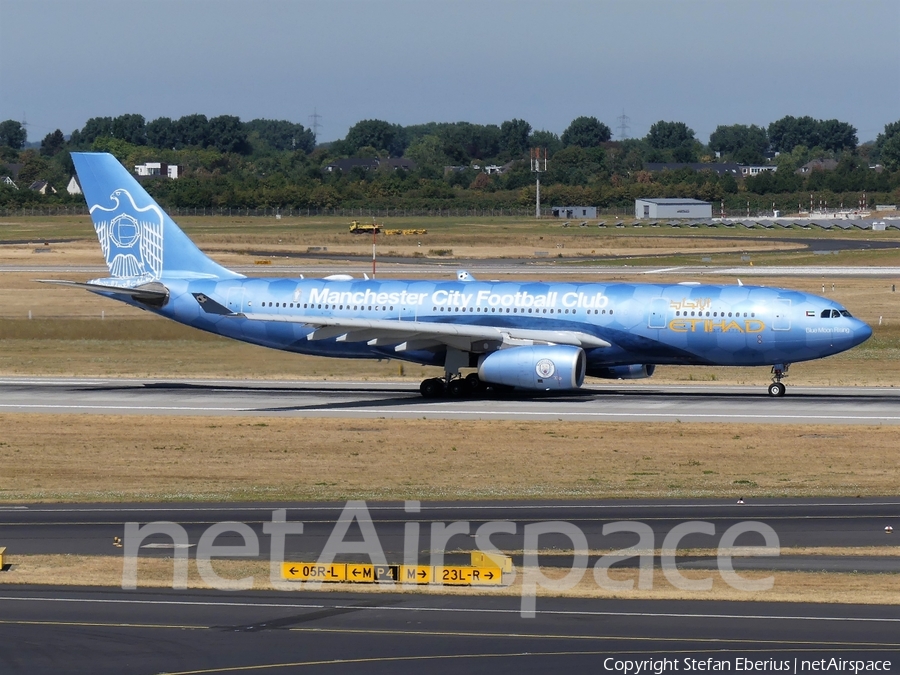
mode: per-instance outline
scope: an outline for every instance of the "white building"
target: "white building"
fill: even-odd
[[[78,195],[83,194],[77,176],[72,176],[68,184],[66,189],[69,195]]]
[[[635,199],[635,217],[654,219],[658,218],[681,219],[699,219],[712,217],[712,203],[688,198],[655,198],[651,199]]]
[[[561,218],[580,218],[595,219],[597,216],[597,207],[593,206],[552,206],[551,212],[554,217]]]
[[[170,165],[166,163],[158,162],[148,162],[141,165],[135,165],[134,170],[138,176],[166,176],[171,179],[175,179],[179,178],[184,169],[178,165]]]

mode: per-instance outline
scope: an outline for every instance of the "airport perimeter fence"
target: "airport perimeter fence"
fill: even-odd
[[[288,208],[270,207],[248,208],[214,207],[174,207],[165,209],[173,217],[191,216],[293,218],[330,216],[358,219],[424,217],[463,218],[476,217],[534,217],[535,207],[487,208],[411,209],[403,208]],[[0,217],[23,217],[36,216],[45,217],[90,215],[86,205],[37,206],[12,208],[0,207]],[[611,207],[597,210],[597,217],[634,217],[634,207]],[[565,218],[554,216],[549,208],[542,208],[541,218],[560,220]],[[572,216],[570,220],[586,220]]]

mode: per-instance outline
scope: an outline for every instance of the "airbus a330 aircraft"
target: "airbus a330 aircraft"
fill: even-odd
[[[103,153],[71,154],[111,276],[83,283],[63,282],[139,307],[192,327],[258,345],[300,353],[345,358],[394,358],[444,368],[445,377],[423,380],[420,389],[425,397],[473,395],[488,390],[566,390],[579,388],[586,377],[633,379],[651,376],[658,365],[772,366],[771,396],[783,396],[789,364],[830,356],[858,345],[871,336],[871,328],[830,299],[791,290],[741,285],[729,286],[691,284],[480,282],[461,270],[454,281],[355,279],[343,276],[321,279],[249,278],[220,266],[200,251],[113,156]],[[463,377],[460,370],[477,369]]]

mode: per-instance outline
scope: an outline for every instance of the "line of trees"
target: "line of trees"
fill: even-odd
[[[164,205],[183,207],[285,208],[386,207],[413,208],[494,208],[529,204],[534,202],[534,180],[527,154],[532,147],[546,148],[551,161],[541,178],[543,199],[547,202],[625,207],[638,197],[695,197],[741,208],[749,198],[786,205],[808,202],[810,192],[820,193],[831,204],[856,204],[857,193],[866,191],[874,200],[900,202],[900,120],[887,125],[874,142],[859,145],[854,127],[841,121],[787,116],[768,125],[719,125],[704,145],[684,122],[659,120],[644,138],[611,141],[611,128],[593,116],[578,116],[559,136],[518,119],[484,125],[465,122],[403,126],[380,120],[361,120],[340,141],[318,145],[311,130],[289,121],[257,119],[245,122],[234,116],[188,115],[175,120],[163,117],[148,122],[139,114],[92,118],[66,138],[59,128],[45,137],[38,148],[25,148],[27,135],[21,124],[10,119],[0,123],[0,178],[8,173],[5,164],[20,164],[17,185],[24,188],[35,180],[46,180],[57,188],[57,195],[42,195],[0,184],[0,206],[82,200],[63,191],[73,171],[70,151],[110,151],[129,167],[151,160],[184,166],[184,178],[147,180],[146,187]],[[764,172],[744,180],[706,170],[645,171],[646,162],[717,162],[776,165],[777,172]],[[415,161],[415,171],[354,168],[346,174],[323,169],[342,157],[379,158],[403,156]],[[799,174],[795,170],[813,158],[837,159],[837,169]],[[486,174],[485,165],[505,165],[503,174]],[[870,168],[876,161],[884,165],[884,171]],[[768,160],[774,149],[781,154]]]

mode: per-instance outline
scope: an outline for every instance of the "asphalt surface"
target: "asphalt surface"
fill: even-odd
[[[610,600],[541,598],[534,618],[522,618],[518,598],[326,593],[243,593],[4,586],[0,588],[0,673],[55,674],[253,673],[488,673],[623,672],[627,662],[654,660],[661,672],[710,670],[713,664],[726,664],[729,671],[813,673],[809,663],[824,660],[879,662],[880,672],[900,672],[900,623],[895,606]],[[830,672],[855,672],[844,667]]]
[[[352,382],[160,380],[0,377],[0,412],[39,412],[50,413],[176,415],[465,419],[521,419],[525,420],[735,422],[786,424],[900,424],[900,390],[892,388],[793,387],[789,385],[785,398],[769,398],[762,380],[758,386],[654,385],[650,383],[595,385],[560,394],[515,394],[489,399],[422,399],[417,384]]]
[[[637,544],[638,535],[630,532],[603,534],[603,527],[615,522],[640,522],[652,528],[655,548],[661,548],[668,534],[678,525],[698,521],[713,525],[715,534],[689,533],[676,545],[680,548],[716,549],[724,532],[738,523],[759,522],[775,531],[779,547],[859,547],[900,545],[900,497],[846,499],[769,499],[740,504],[733,500],[643,500],[560,502],[523,501],[423,503],[419,512],[407,512],[403,503],[370,503],[357,517],[370,519],[379,544],[390,564],[402,563],[408,545],[422,564],[434,564],[430,551],[447,550],[447,564],[468,564],[468,551],[477,548],[476,533],[485,523],[504,522],[514,524],[515,533],[493,533],[489,541],[502,550],[521,552],[525,548],[524,535],[529,523],[570,522],[584,535],[588,550],[620,549]],[[345,507],[345,503],[193,504],[29,504],[0,506],[0,541],[13,554],[49,554],[122,555],[123,550],[113,546],[113,537],[125,537],[125,523],[173,522],[184,528],[191,556],[201,536],[212,524],[229,521],[248,524],[259,542],[259,559],[270,559],[270,536],[263,533],[263,524],[272,521],[275,509],[285,509],[287,522],[303,522],[303,533],[285,537],[286,560],[316,562]],[[767,556],[735,560],[736,567],[871,572],[900,572],[900,557]],[[172,556],[172,539],[158,533],[141,539],[140,556]],[[571,538],[557,530],[540,536],[536,547],[542,551],[570,551],[576,547]],[[570,566],[570,555],[540,555],[540,565]],[[715,558],[679,558],[680,566],[704,568],[715,564]],[[737,539],[737,546],[764,546],[763,535],[749,532]],[[228,531],[216,539],[216,545],[243,545],[242,535]],[[364,541],[360,522],[352,522],[343,539],[349,542]],[[440,531],[454,523],[464,523],[441,547]],[[418,523],[419,537],[406,544],[406,524]],[[348,553],[344,562],[370,562],[364,553]],[[899,532],[895,535],[884,532],[889,525]],[[521,564],[521,553],[513,559]]]

